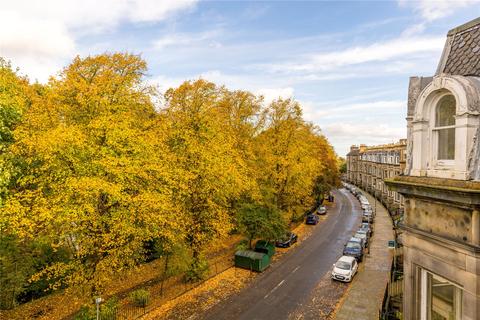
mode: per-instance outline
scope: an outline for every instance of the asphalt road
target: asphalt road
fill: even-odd
[[[357,201],[346,189],[341,189],[335,192],[335,207],[329,210],[324,221],[316,226],[311,236],[291,250],[280,260],[275,263],[266,271],[257,277],[250,286],[213,307],[201,318],[210,319],[243,319],[247,320],[258,319],[288,319],[289,314],[293,312],[301,305],[305,303],[321,278],[328,272],[341,254],[345,243],[354,233],[360,223],[361,215]]]

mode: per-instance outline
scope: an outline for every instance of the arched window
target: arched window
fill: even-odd
[[[440,160],[454,160],[455,152],[455,121],[456,105],[454,95],[449,94],[442,97],[437,104],[435,111],[435,124],[433,129],[436,133],[437,159]]]

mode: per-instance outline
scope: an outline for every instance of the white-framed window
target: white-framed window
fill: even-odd
[[[452,165],[455,158],[455,120],[456,106],[455,97],[451,94],[444,94],[438,101],[435,107],[433,121],[433,126],[432,130],[433,135],[434,147],[433,154],[439,164],[448,165]]]
[[[442,277],[424,269],[420,269],[420,274],[421,278],[420,285],[420,320],[461,320],[462,294],[462,288]]]

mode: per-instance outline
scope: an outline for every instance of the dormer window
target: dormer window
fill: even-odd
[[[447,94],[440,99],[435,110],[435,124],[433,129],[436,136],[437,156],[437,160],[454,160],[455,154],[455,121],[456,105],[454,96],[450,94]]]

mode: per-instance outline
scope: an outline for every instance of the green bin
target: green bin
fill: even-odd
[[[254,271],[261,272],[266,269],[269,265],[270,261],[270,257],[266,254],[258,252],[247,250],[240,250],[235,253],[235,266],[238,267],[248,269]]]
[[[270,258],[274,255],[275,251],[275,245],[265,240],[258,240],[256,243],[255,247],[255,251],[258,252],[267,254]]]

